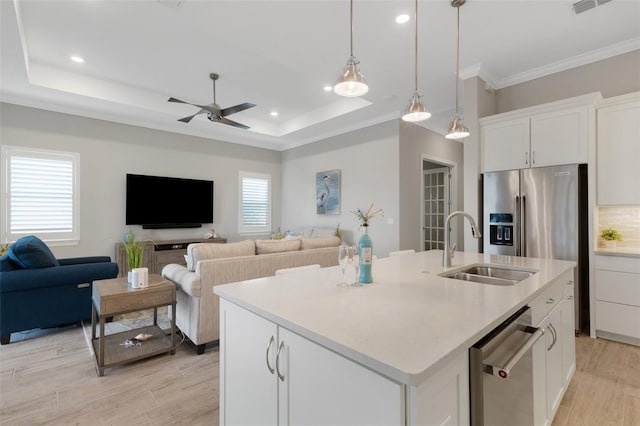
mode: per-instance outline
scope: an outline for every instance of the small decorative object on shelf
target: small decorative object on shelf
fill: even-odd
[[[282,239],[286,237],[286,233],[282,233],[280,227],[278,227],[276,231],[272,231],[270,237],[270,239],[274,240],[278,240]]]
[[[0,256],[1,256],[8,252],[9,246],[9,244],[0,244]]]
[[[602,230],[600,235],[603,241],[603,246],[606,248],[615,248],[617,244],[617,241],[622,241],[622,236],[616,229],[610,228],[606,228]]]
[[[215,239],[219,238],[219,236],[213,227],[210,227],[210,232],[206,233],[203,238],[206,239]]]
[[[360,225],[363,229],[364,233],[361,237],[358,243],[359,267],[359,274],[358,281],[361,283],[373,283],[372,272],[372,241],[368,234],[369,223],[372,218],[379,215],[383,216],[384,214],[382,209],[374,210],[373,202],[366,211],[363,211],[359,208],[352,212],[357,216],[360,221]]]
[[[128,275],[128,282],[131,283],[132,281],[132,271],[137,268],[141,268],[144,247],[142,243],[136,242],[134,232],[130,230],[125,235],[122,242],[126,252],[127,257]]]

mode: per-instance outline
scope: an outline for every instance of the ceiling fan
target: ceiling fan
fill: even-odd
[[[208,105],[202,105],[194,104],[172,97],[168,99],[168,102],[181,103],[192,105],[201,109],[193,115],[182,118],[177,120],[188,124],[194,117],[200,114],[207,113],[207,117],[210,121],[233,126],[244,129],[249,129],[249,126],[227,119],[226,116],[251,108],[257,105],[250,103],[243,103],[227,108],[221,108],[216,102],[216,96],[215,85],[216,81],[219,77],[219,75],[211,72],[210,77],[213,81],[213,103]]]

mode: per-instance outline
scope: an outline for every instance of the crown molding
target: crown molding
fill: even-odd
[[[495,89],[500,89],[546,76],[609,58],[640,49],[640,38],[634,38],[625,41],[568,58],[540,67],[516,74],[503,78],[498,78],[480,63],[475,64],[460,70],[460,79],[465,80],[474,77],[479,77]]]
[[[543,77],[563,71],[595,62],[632,51],[640,49],[640,38],[634,38],[625,41],[568,58],[560,61],[536,68],[504,78],[498,81],[494,88],[499,89]]]
[[[474,77],[479,77],[493,88],[496,88],[496,84],[499,80],[495,75],[484,66],[480,63],[478,63],[460,70],[460,76],[461,80],[465,80]]]

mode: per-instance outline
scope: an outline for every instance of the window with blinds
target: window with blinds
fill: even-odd
[[[36,235],[44,241],[51,243],[69,244],[79,241],[79,154],[8,146],[2,146],[3,179],[6,183],[1,189],[3,218],[0,226],[1,242],[12,242],[25,235]]]
[[[239,233],[243,234],[252,233],[263,233],[271,231],[271,180],[270,175],[242,172],[240,172],[240,180]]]

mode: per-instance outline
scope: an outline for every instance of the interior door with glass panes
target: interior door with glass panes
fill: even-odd
[[[424,251],[428,250],[443,249],[445,233],[444,226],[445,221],[450,211],[450,169],[447,167],[436,168],[423,170],[423,216],[422,224],[424,247]]]

